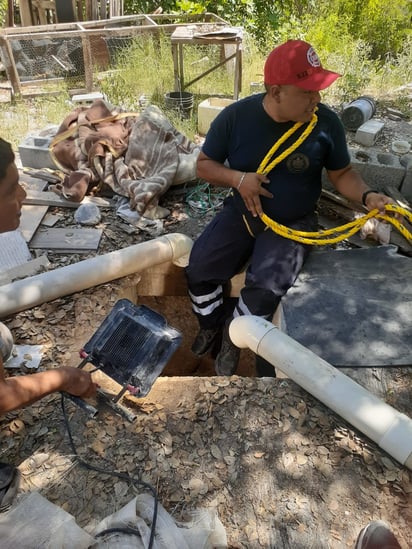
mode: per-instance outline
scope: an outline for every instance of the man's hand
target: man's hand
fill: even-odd
[[[272,199],[274,195],[262,187],[262,184],[266,184],[270,181],[265,175],[247,172],[238,190],[243,199],[248,210],[251,212],[254,217],[261,216],[263,212],[261,204],[260,195],[265,196]]]
[[[378,209],[381,214],[385,214],[385,204],[392,204],[396,202],[393,199],[383,194],[376,192],[371,192],[366,196],[365,203],[366,208],[370,211],[374,209]]]
[[[366,208],[370,211],[377,208],[382,215],[386,214],[393,217],[401,223],[404,223],[404,217],[399,213],[390,212],[386,212],[385,205],[390,204],[396,204],[395,200],[388,196],[377,192],[372,192],[367,195],[365,200],[365,204]],[[384,219],[382,223],[387,223]]]
[[[95,395],[98,385],[92,381],[91,374],[87,371],[71,367],[62,367],[57,370],[60,370],[64,377],[64,381],[61,390],[73,395],[83,398],[87,398]]]

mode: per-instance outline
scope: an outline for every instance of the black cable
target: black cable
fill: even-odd
[[[101,537],[108,534],[115,533],[123,533],[125,534],[138,536],[141,540],[141,535],[139,531],[129,526],[130,527],[116,527],[110,528],[103,530],[95,535],[94,537],[96,538]]]
[[[80,457],[75,446],[65,405],[65,398],[63,394],[61,396],[61,403],[64,420],[69,439],[69,441],[72,451],[80,465],[89,470],[95,471],[104,474],[108,474],[136,485],[140,485],[149,490],[152,494],[154,499],[154,503],[150,537],[148,547],[148,549],[152,549],[154,541],[156,523],[157,519],[158,505],[158,500],[155,488],[151,485],[139,479],[136,479],[125,473],[107,470],[88,463]],[[124,529],[118,528],[112,530],[121,531],[128,534],[136,534],[137,531],[126,527]],[[103,532],[106,533],[113,529],[109,529]],[[99,535],[103,535],[101,532]]]

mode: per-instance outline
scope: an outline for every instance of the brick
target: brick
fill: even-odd
[[[78,104],[82,104],[86,105],[91,104],[95,101],[99,99],[105,99],[104,95],[100,92],[92,92],[90,93],[73,95],[72,98],[72,102]]]
[[[382,130],[384,126],[383,122],[376,120],[368,120],[357,129],[355,136],[355,141],[360,144],[366,146],[370,146],[374,145],[379,134]]]

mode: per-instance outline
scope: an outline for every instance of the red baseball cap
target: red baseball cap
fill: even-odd
[[[266,60],[264,68],[264,83],[270,85],[293,85],[311,91],[318,91],[326,88],[332,84],[341,75],[323,68],[319,58],[313,47],[309,43],[299,40],[290,40],[277,47],[270,53]]]

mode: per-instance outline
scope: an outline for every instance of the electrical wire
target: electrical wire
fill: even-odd
[[[63,416],[69,439],[69,443],[73,454],[80,465],[89,470],[104,474],[108,474],[115,477],[136,485],[142,486],[153,494],[154,502],[152,520],[148,549],[153,549],[158,509],[158,498],[155,488],[150,484],[138,479],[132,477],[126,473],[108,470],[88,463],[80,457],[75,446],[69,420],[67,414],[64,395],[62,393],[61,398],[61,404]],[[140,535],[138,531],[130,527],[123,528],[110,528],[99,533],[95,537],[104,535],[106,533],[122,532],[127,534]]]
[[[192,217],[201,217],[212,211],[214,212],[222,206],[224,200],[230,193],[232,189],[224,189],[224,190],[213,187],[208,182],[202,182],[197,185],[186,195],[185,200],[189,208],[186,210],[188,215]]]

